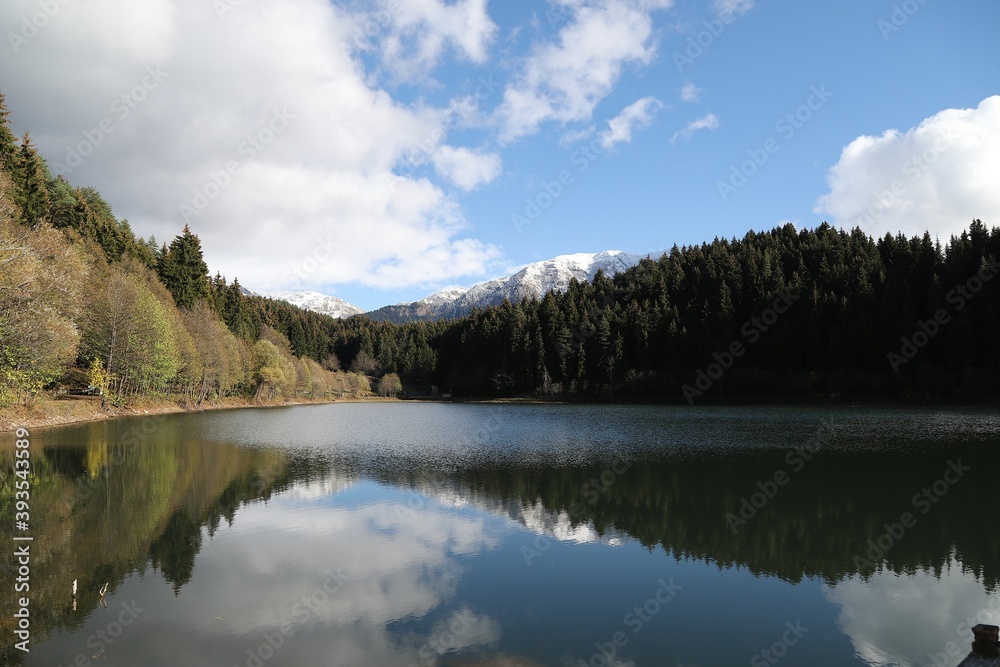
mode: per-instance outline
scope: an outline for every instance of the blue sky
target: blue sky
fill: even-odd
[[[323,290],[366,308],[416,299],[449,284],[472,284],[553,255],[616,249],[642,254],[792,222],[798,227],[860,224],[869,234],[931,232],[945,240],[976,217],[1000,226],[1000,45],[995,38],[1000,4],[973,0],[845,1],[834,3],[638,0],[523,2],[388,0],[328,4],[320,0],[151,0],[137,7],[119,0],[67,3],[42,21],[36,1],[12,0],[0,12],[7,33],[1,82],[17,132],[28,128],[52,167],[75,183],[96,186],[139,233],[169,240],[187,221],[202,238],[209,266],[254,287]]]

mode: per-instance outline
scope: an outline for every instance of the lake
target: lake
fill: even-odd
[[[31,433],[30,654],[14,650],[14,544],[9,535],[2,563],[4,664],[59,666],[460,666],[750,666],[955,665],[969,652],[972,624],[1000,622],[1000,483],[1000,414],[987,410],[368,403],[222,411],[121,419]],[[1,434],[4,536],[14,532],[14,435]]]

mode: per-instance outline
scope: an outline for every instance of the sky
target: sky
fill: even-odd
[[[872,236],[930,233],[944,242],[976,218],[1000,227],[1000,4],[981,0],[842,0],[838,2],[634,0],[356,0],[6,0],[0,4],[0,82],[16,134],[28,131],[52,170],[76,185],[96,187],[138,234],[168,242],[187,224],[200,237],[209,268],[254,289],[309,289],[337,296],[366,309],[418,299],[447,285],[467,286],[561,254],[617,249],[642,254],[783,225],[859,227]]]

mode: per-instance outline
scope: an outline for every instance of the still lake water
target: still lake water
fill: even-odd
[[[141,666],[596,666],[860,665],[955,666],[969,651],[971,624],[1000,622],[1000,476],[1000,414],[983,410],[748,408],[372,403],[225,411],[124,419],[33,432],[31,652],[13,650],[13,557],[1,560],[3,664]],[[4,536],[12,532],[13,434],[0,435]],[[70,591],[73,578],[81,586],[74,609]],[[104,607],[97,591],[108,581]]]

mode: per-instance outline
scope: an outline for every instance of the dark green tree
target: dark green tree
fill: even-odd
[[[16,175],[19,163],[19,151],[16,138],[10,127],[9,118],[10,113],[6,105],[5,97],[0,90],[0,170],[5,171],[17,180]]]
[[[26,225],[33,226],[49,214],[50,202],[48,184],[52,177],[44,160],[37,152],[31,140],[29,133],[25,133],[22,140],[18,156],[20,183],[18,203],[22,213],[22,220]]]
[[[88,236],[85,229],[89,212],[87,204],[80,192],[66,181],[63,176],[60,175],[48,182],[49,200],[50,198],[49,222],[58,228],[67,228],[75,230],[82,236]]]
[[[200,239],[190,231],[186,224],[181,235],[176,236],[158,263],[157,269],[160,278],[172,295],[179,307],[190,308],[199,300],[209,296],[209,272],[202,253]]]

